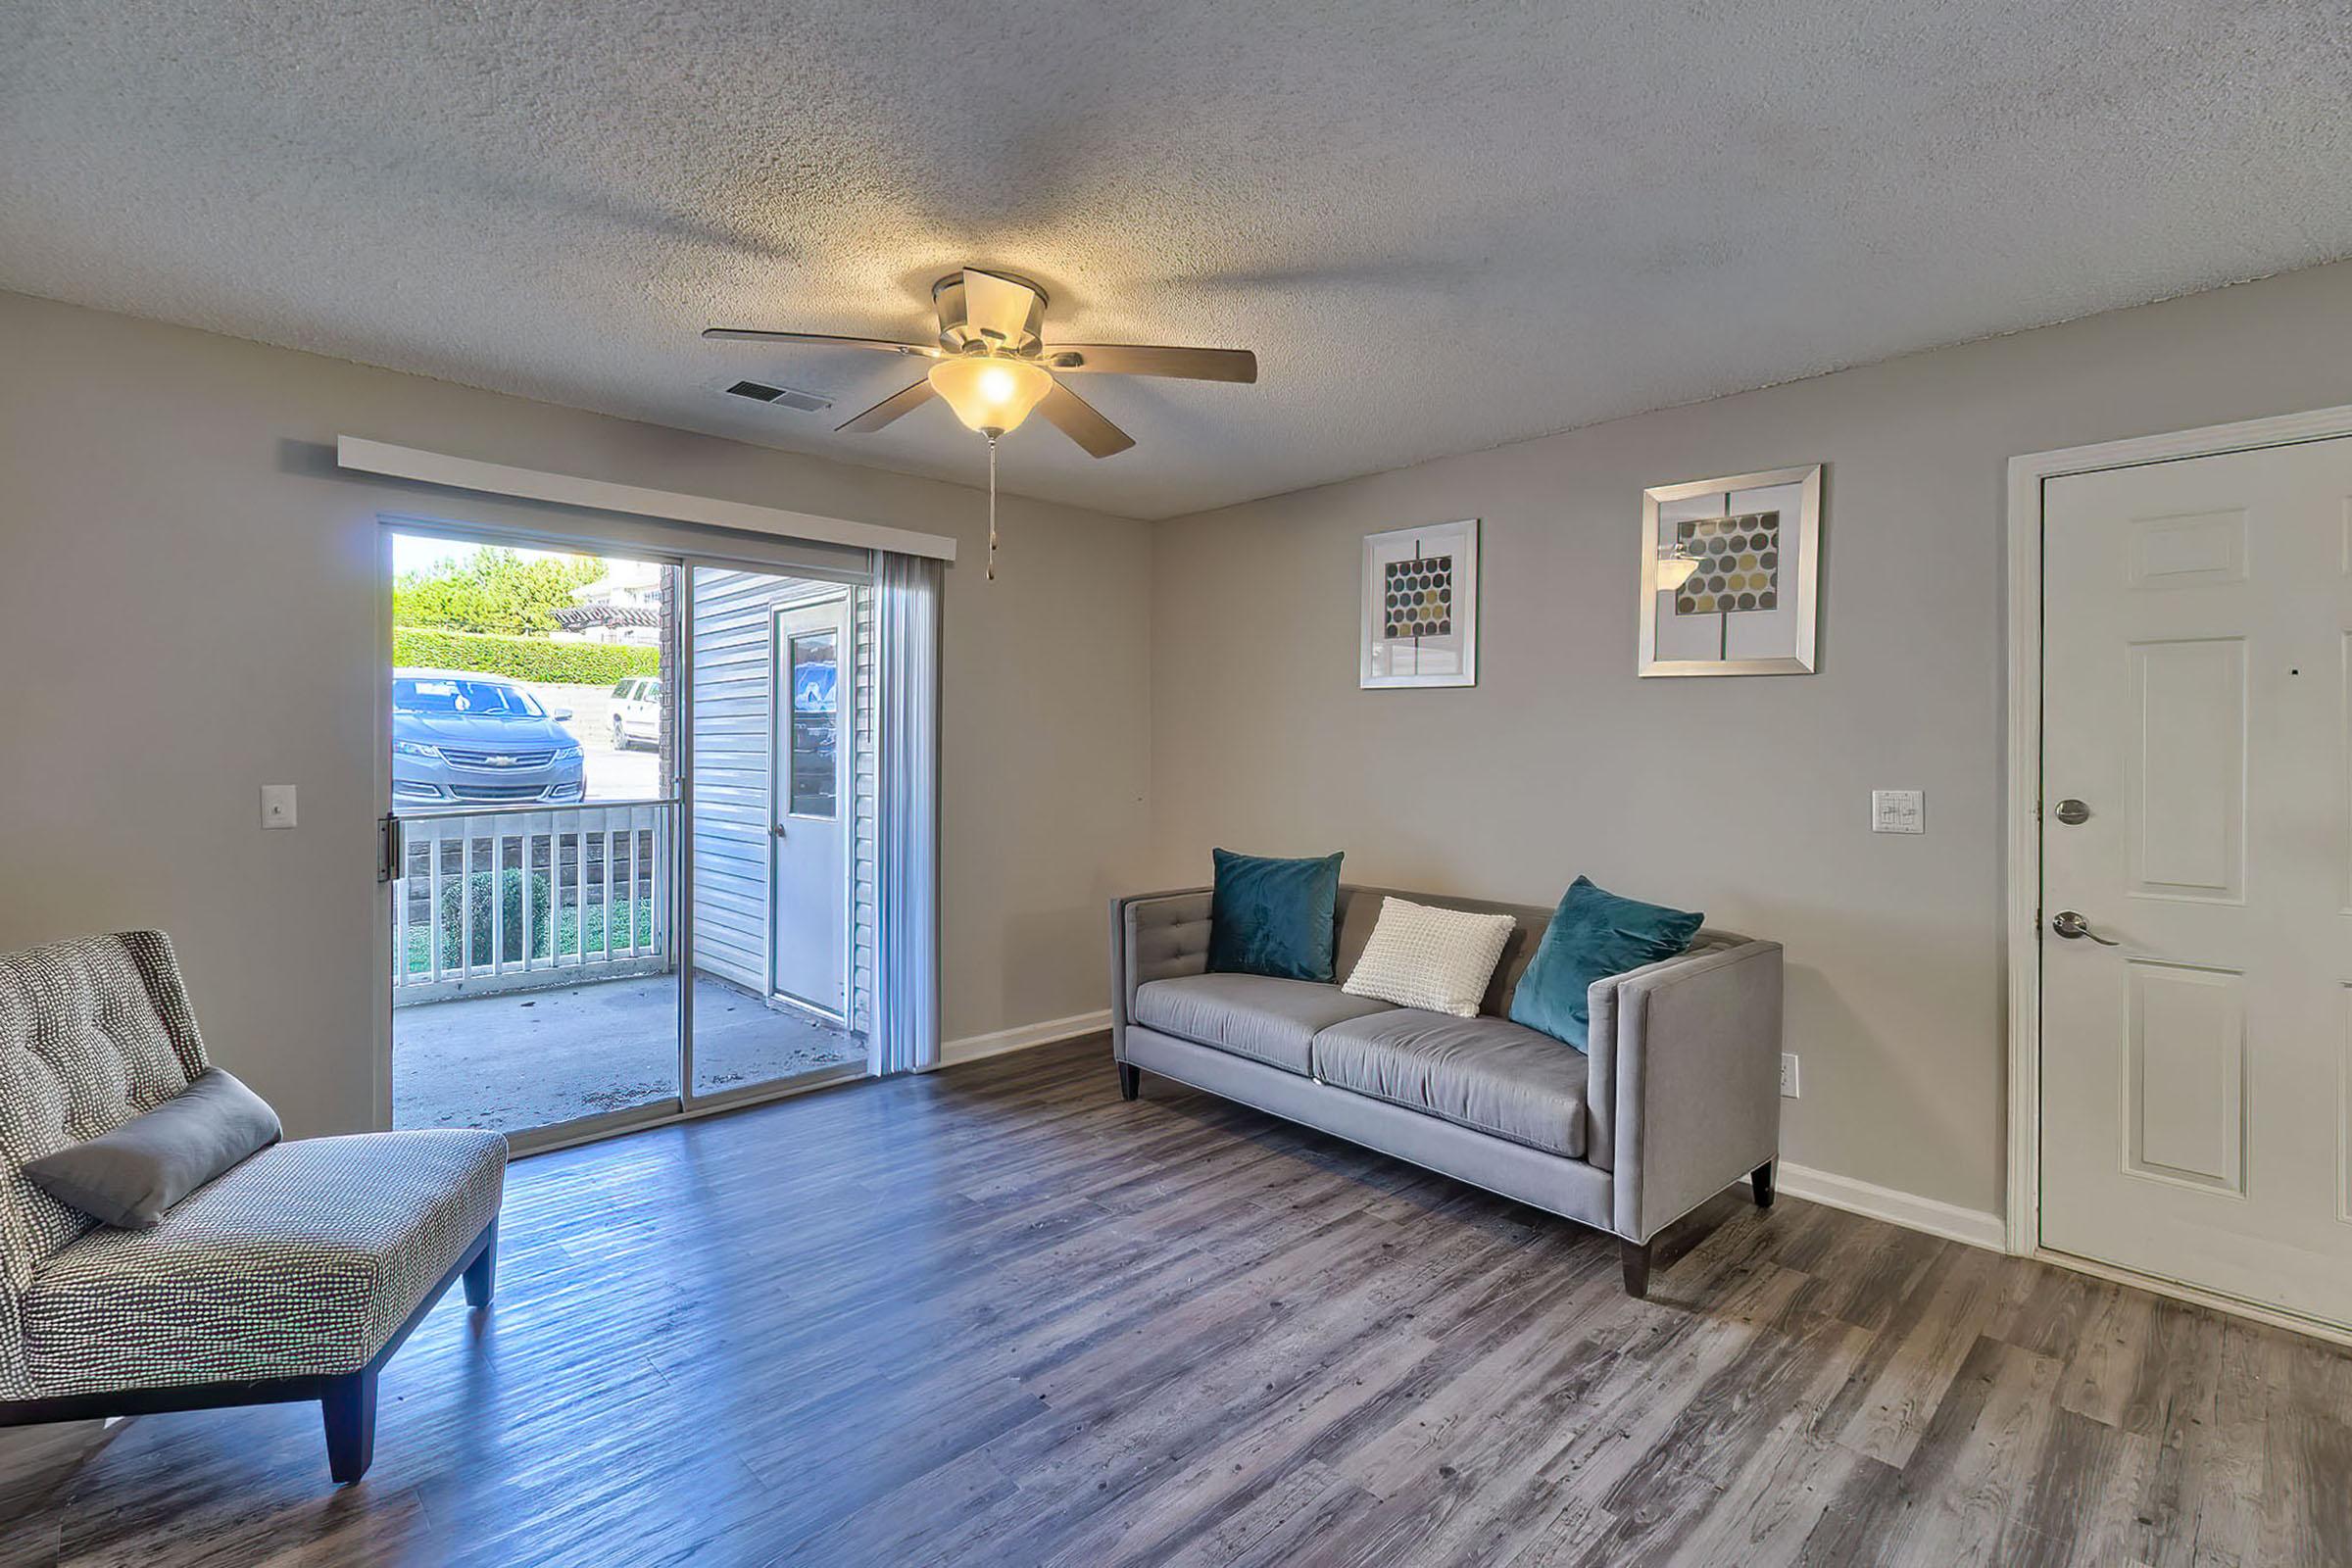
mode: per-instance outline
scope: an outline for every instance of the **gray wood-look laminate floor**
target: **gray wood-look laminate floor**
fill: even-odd
[[[1785,1198],[1769,1213],[1727,1192],[1669,1239],[1647,1303],[1622,1296],[1614,1241],[1149,1076],[1143,1101],[1123,1103],[1100,1039],[798,1101],[519,1162],[510,1184],[497,1305],[479,1317],[445,1302],[386,1373],[375,1469],[354,1489],[329,1486],[315,1406],[153,1417],[131,1422],[21,1504],[0,1562],[135,1564],[1227,1564],[1977,1563],[2352,1563],[2352,1358],[2323,1344]]]

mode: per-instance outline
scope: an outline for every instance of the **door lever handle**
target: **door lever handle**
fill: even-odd
[[[2050,923],[2052,931],[2063,939],[2074,940],[2087,938],[2100,945],[2112,947],[2122,945],[2117,941],[2099,936],[2081,913],[2072,909],[2060,911],[2053,915]]]

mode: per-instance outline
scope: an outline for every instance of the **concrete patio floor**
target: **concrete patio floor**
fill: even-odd
[[[393,1082],[395,1127],[476,1127],[514,1133],[662,1102],[677,1094],[676,975],[668,974],[408,1005],[394,1011]],[[863,1061],[864,1046],[845,1031],[706,975],[697,975],[695,999],[697,1092],[710,1094]]]

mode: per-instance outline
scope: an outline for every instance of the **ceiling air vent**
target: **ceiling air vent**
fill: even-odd
[[[822,411],[831,406],[831,400],[810,392],[750,380],[734,380],[717,383],[715,389],[728,396],[808,413]]]

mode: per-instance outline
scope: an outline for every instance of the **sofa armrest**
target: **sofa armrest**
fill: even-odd
[[[1615,1171],[1615,1230],[1629,1240],[1643,1241],[1778,1153],[1783,955],[1777,942],[1746,941],[1650,965],[1594,987],[1589,1089],[1591,1161]]]
[[[1212,889],[1193,888],[1119,897],[1110,905],[1111,1010],[1114,1058],[1125,1061],[1125,1031],[1133,1016],[1135,991],[1149,981],[1203,973],[1206,969]]]

